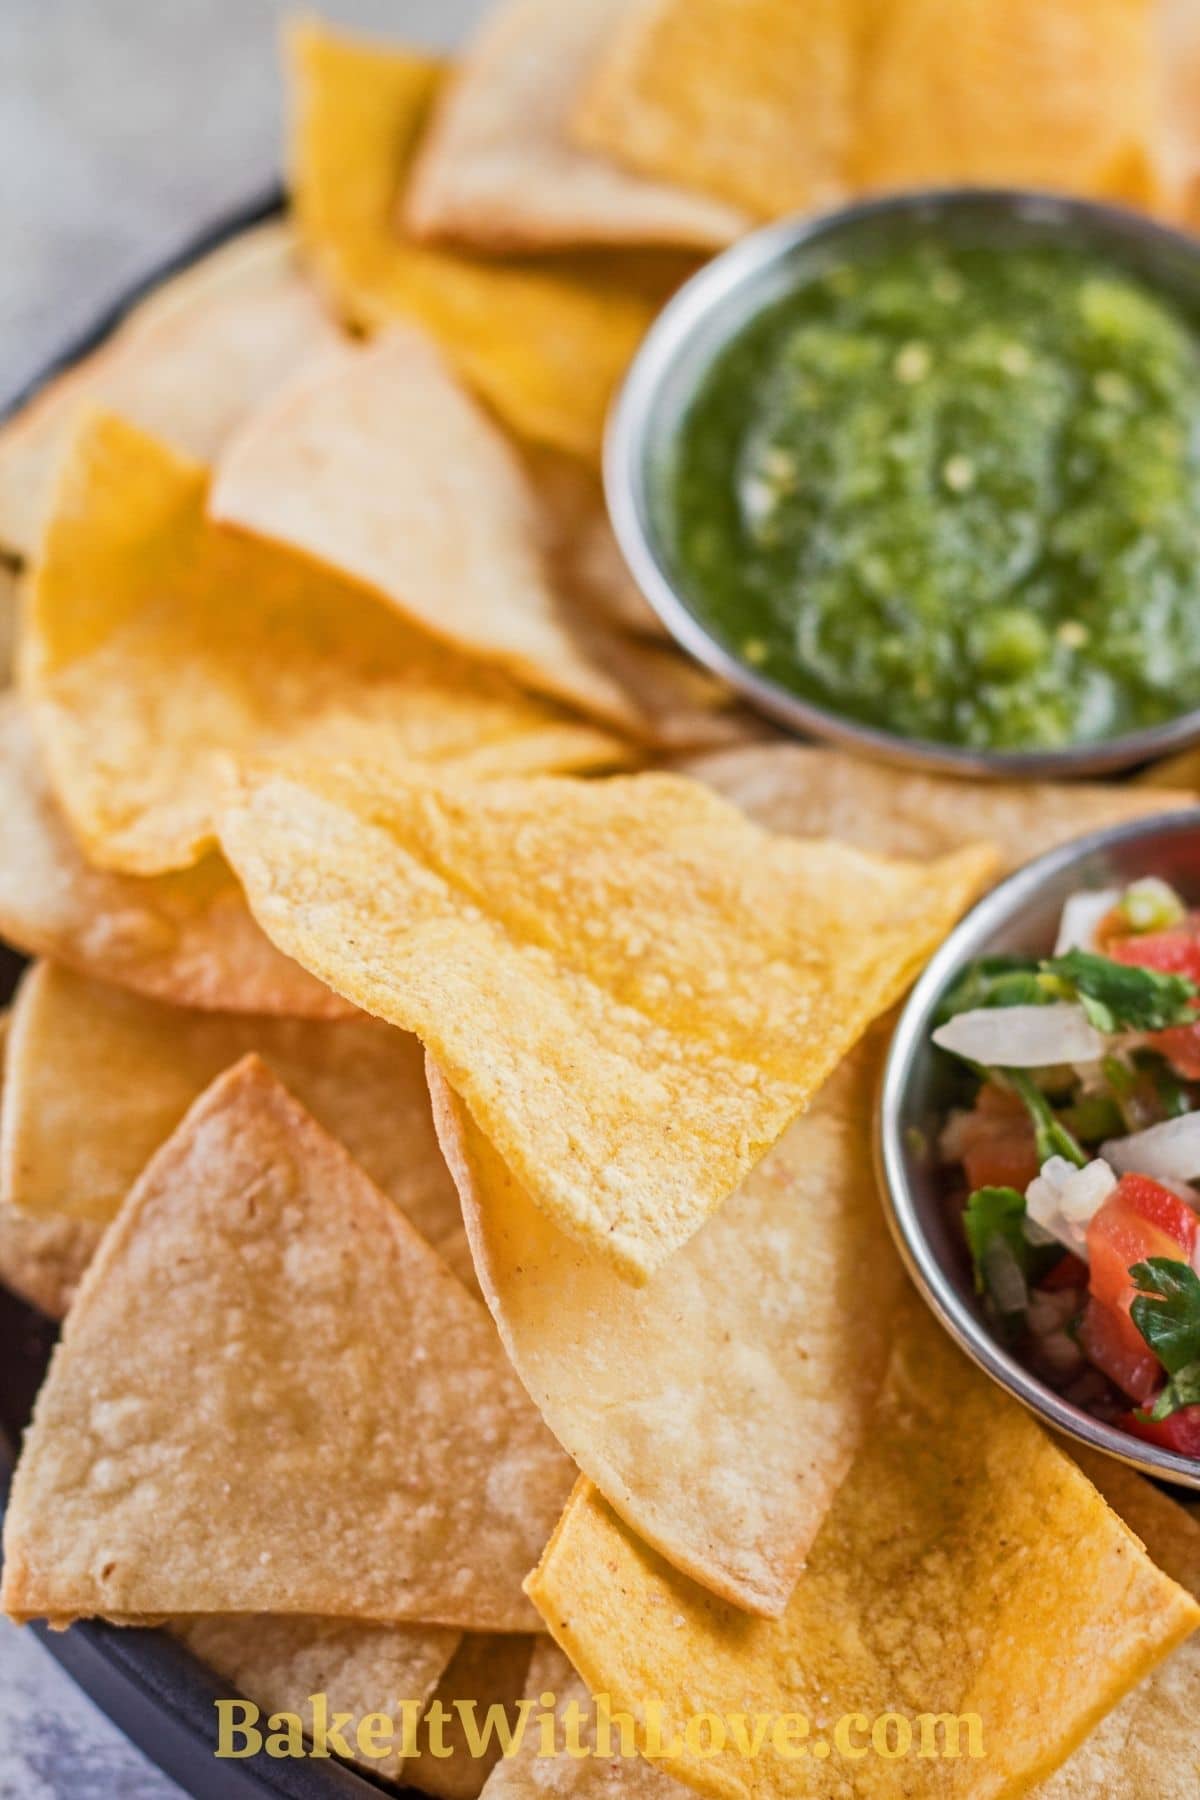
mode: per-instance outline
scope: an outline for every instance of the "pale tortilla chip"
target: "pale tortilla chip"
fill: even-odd
[[[660,0],[642,0],[629,7],[577,104],[573,128],[577,142],[657,178],[700,190],[760,218],[831,205],[844,195],[851,140],[861,0]]]
[[[772,829],[798,836],[829,836],[864,849],[917,859],[944,854],[982,836],[996,847],[1004,869],[1016,868],[1044,852],[1091,831],[1178,809],[1180,798],[1163,787],[1136,787],[1126,784],[977,782],[920,774],[836,751],[773,745],[741,748],[686,760],[678,766]]]
[[[631,7],[627,0],[507,0],[488,15],[456,65],[420,151],[406,199],[404,219],[416,236],[447,239],[490,251],[516,251],[596,244],[673,244],[707,250],[722,248],[747,229],[752,221],[738,209],[687,190],[633,176],[607,157],[593,155],[573,144],[568,130],[576,97],[596,58]]]
[[[666,640],[668,633],[631,576],[611,526],[602,484],[594,471],[577,458],[536,446],[523,446],[525,467],[537,490],[541,508],[544,549],[558,578],[569,591],[581,593],[595,610],[614,624],[639,634]]]
[[[595,260],[552,258],[500,265],[404,240],[394,222],[399,196],[442,78],[440,65],[419,54],[378,47],[307,22],[293,28],[288,40],[293,96],[292,185],[298,230],[312,267],[350,321],[370,331],[401,318],[420,323],[434,334],[467,378],[504,421],[520,435],[597,461],[609,401],[668,286],[660,278],[648,292],[637,270]]]
[[[1158,155],[1164,99],[1155,29],[1156,0],[879,0],[873,13],[869,56],[864,61],[856,161],[856,180],[868,188],[900,188],[957,182],[1040,187],[1147,204],[1161,198]]]
[[[487,1316],[391,1203],[255,1058],[248,1058],[209,1088],[141,1177],[82,1282],[26,1435],[5,1525],[3,1605],[15,1619],[263,1612],[439,1624],[483,1630],[528,1630],[533,1616],[519,1586],[567,1492],[571,1470],[511,1372]]]
[[[377,1186],[399,1205],[419,1233],[437,1247],[462,1229],[456,1194],[436,1141],[418,1041],[368,1018],[321,1022],[186,1011],[41,962],[24,977],[13,1006],[0,1125],[0,1199],[34,1216],[62,1215],[106,1224],[114,1215],[142,1169],[212,1079],[250,1052],[257,1053],[308,1112],[347,1149]]]
[[[457,1180],[481,1286],[515,1369],[564,1448],[628,1523],[675,1566],[738,1606],[768,1616],[782,1614],[813,1540],[870,1420],[885,1366],[902,1275],[880,1213],[871,1148],[872,1115],[884,1041],[874,1032],[828,1079],[807,1114],[796,1120],[724,1205],[643,1289],[630,1288],[603,1257],[565,1236],[531,1204],[435,1068],[430,1083],[441,1143]],[[847,1357],[847,1319],[853,1319],[853,1354]]]
[[[831,843],[798,844],[763,832],[695,782],[660,774],[591,782],[549,778],[485,783],[312,768],[295,778],[264,776],[222,818],[221,840],[262,926],[279,944],[358,1005],[418,1034],[531,1201],[568,1235],[606,1256],[632,1280],[646,1280],[732,1191],[869,1024],[893,1002],[991,869],[992,852],[980,846],[927,868],[873,859]]]
[[[48,956],[86,975],[97,975],[143,994],[188,1007],[323,1019],[346,1017],[354,1009],[277,950],[258,928],[227,865],[214,854],[185,872],[146,879],[100,872],[84,859],[48,787],[27,715],[14,696],[0,697],[0,934],[27,954]]]
[[[516,1636],[468,1634],[464,1638],[432,1697],[431,1705],[442,1705],[452,1716],[442,1729],[442,1744],[451,1752],[448,1757],[434,1755],[426,1727],[418,1734],[422,1750],[405,1764],[405,1782],[438,1800],[476,1800],[502,1750],[498,1727],[483,1755],[474,1755],[454,1702],[474,1700],[476,1728],[482,1735],[489,1706],[500,1706],[512,1725],[516,1707],[526,1688],[533,1640]]]
[[[302,1718],[306,1739],[312,1739],[313,1696],[325,1696],[325,1719],[332,1722],[335,1714],[350,1714],[349,1722],[338,1727],[353,1750],[360,1723],[381,1712],[396,1720],[398,1736],[402,1730],[398,1707],[400,1701],[425,1702],[432,1694],[462,1640],[452,1629],[260,1614],[244,1616],[216,1616],[173,1621],[169,1629],[236,1692],[261,1707],[263,1730],[271,1714],[285,1711]],[[397,1780],[410,1778],[399,1744],[382,1756],[357,1755],[354,1760],[371,1773]]]
[[[1096,1796],[1119,1795],[1121,1800],[1193,1800],[1200,1788],[1200,1743],[1196,1728],[1200,1713],[1200,1635],[1194,1634],[1123,1699],[1055,1773],[1031,1791],[1037,1800],[1096,1800]],[[1131,1470],[1109,1458],[1078,1451],[1078,1461],[1111,1506],[1142,1541],[1154,1562],[1171,1578],[1200,1600],[1200,1523]]]
[[[920,1761],[921,1800],[981,1800],[1019,1792],[1054,1769],[1113,1705],[1200,1624],[1200,1605],[1155,1566],[1084,1476],[1020,1406],[971,1366],[916,1301],[900,1332],[876,1422],[822,1528],[786,1615],[778,1621],[752,1621],[691,1583],[638,1541],[588,1483],[581,1481],[528,1588],[552,1633],[589,1686],[644,1723],[648,1701],[660,1700],[665,1743],[698,1711],[747,1715],[799,1712],[826,1741],[839,1716],[885,1714],[978,1716],[985,1755]],[[769,1724],[759,1757],[744,1760],[733,1746],[711,1759],[686,1747],[671,1769],[702,1793],[768,1800],[845,1795],[847,1767],[841,1758],[789,1760],[775,1752]],[[854,1763],[854,1792],[865,1800],[895,1800],[897,1761],[869,1755]]]
[[[555,1711],[555,1744],[575,1743],[588,1752],[585,1756],[567,1754],[565,1748],[555,1755],[544,1755],[536,1717],[530,1717],[515,1753],[498,1764],[484,1788],[485,1800],[530,1800],[534,1796],[546,1796],[548,1800],[610,1800],[617,1794],[625,1800],[683,1800],[689,1790],[641,1758],[623,1753],[618,1722],[610,1721],[607,1742],[613,1746],[613,1755],[599,1753],[597,1731],[597,1713],[586,1687],[554,1644],[541,1639],[534,1649],[526,1692],[534,1707],[540,1709],[544,1695]],[[568,1739],[569,1721],[573,1721],[574,1738]]]
[[[213,846],[213,808],[232,758],[310,755],[460,761],[482,772],[610,763],[623,753],[617,741],[520,692],[504,677],[437,645],[365,591],[280,549],[214,526],[205,518],[206,474],[117,419],[98,414],[84,425],[66,464],[30,591],[22,670],[53,787],[90,860],[103,867],[146,876],[189,866]]]
[[[298,266],[293,231],[274,222],[239,236],[167,281],[138,305],[103,345],[50,383],[0,430],[0,543],[26,556],[32,553],[49,509],[53,478],[81,411],[88,404],[111,408],[182,452],[205,462],[213,457],[235,425],[260,402],[279,380],[339,335]]]

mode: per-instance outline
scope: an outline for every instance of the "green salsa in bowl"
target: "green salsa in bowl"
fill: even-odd
[[[1200,737],[1200,246],[1139,216],[1083,202],[983,190],[893,198],[809,223],[761,232],[709,266],[666,310],[636,362],[611,430],[606,472],[614,521],[636,576],[676,637],[776,717],[802,730],[939,766],[989,772],[1088,772],[1127,765]]]

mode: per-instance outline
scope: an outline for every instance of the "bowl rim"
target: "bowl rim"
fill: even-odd
[[[925,1046],[933,1009],[967,956],[980,955],[987,937],[1051,881],[1099,850],[1168,833],[1200,833],[1200,808],[1178,809],[1095,831],[1052,849],[1015,871],[980,899],[943,942],[909,993],[892,1036],[878,1089],[873,1148],[877,1180],[886,1217],[899,1253],[916,1287],[942,1325],[978,1367],[1058,1433],[1155,1478],[1200,1492],[1200,1462],[1137,1438],[1067,1402],[1007,1351],[968,1306],[926,1235],[904,1161],[904,1104],[917,1052]]]
[[[731,299],[805,246],[875,218],[903,215],[936,217],[963,208],[990,208],[1004,217],[1086,226],[1122,240],[1161,246],[1194,262],[1200,286],[1200,238],[1130,208],[1032,188],[955,185],[905,190],[775,222],[747,235],[699,269],[669,300],[644,337],[608,414],[603,451],[603,478],[609,518],[632,578],[669,634],[686,652],[773,721],[799,736],[823,740],[896,765],[984,779],[1067,778],[1110,773],[1189,748],[1200,741],[1200,706],[1183,712],[1163,723],[1101,741],[1041,750],[1017,751],[963,746],[903,735],[858,720],[793,693],[740,659],[693,613],[657,549],[647,516],[649,439],[664,385],[696,335]]]

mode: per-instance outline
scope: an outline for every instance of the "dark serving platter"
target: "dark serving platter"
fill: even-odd
[[[196,1800],[258,1800],[265,1794],[289,1800],[370,1800],[370,1796],[411,1794],[334,1759],[215,1759],[215,1699],[233,1696],[234,1686],[217,1678],[166,1632],[83,1621],[57,1633],[37,1623],[31,1627],[60,1665],[137,1746]],[[0,1521],[6,1503],[16,1452],[57,1336],[57,1327],[0,1286]],[[282,213],[284,196],[277,187],[204,231],[136,284],[0,408],[0,422],[19,409],[52,379],[99,347],[140,301],[165,282],[239,234]],[[26,960],[0,945],[0,1005],[10,1000]]]

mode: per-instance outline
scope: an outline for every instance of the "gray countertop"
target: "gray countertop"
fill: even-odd
[[[264,190],[278,174],[281,108],[275,44],[281,17],[304,7],[275,0],[2,0],[0,15],[0,403],[18,391],[55,352],[142,275],[232,208]],[[0,1800],[168,1800],[181,1792],[135,1751],[63,1674],[34,1637],[0,1621]],[[317,0],[320,14],[371,30],[434,45],[452,44],[481,9],[481,0]]]

